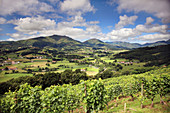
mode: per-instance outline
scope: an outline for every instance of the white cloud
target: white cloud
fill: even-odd
[[[61,35],[66,35],[73,38],[74,39],[82,40],[83,39],[90,38],[86,36],[88,36],[88,32],[85,31],[85,30],[78,28],[64,28],[66,29],[61,29],[56,32]]]
[[[87,26],[86,20],[81,16],[80,15],[78,16],[73,16],[73,17],[68,20],[70,21],[66,21],[58,23],[58,26],[57,24],[58,28],[65,28],[69,27],[82,26]]]
[[[156,33],[154,32],[166,33],[168,28],[168,26],[166,25],[147,25],[149,26],[145,25],[140,25],[142,24],[138,25],[137,25],[135,29],[136,30],[143,33]]]
[[[1,17],[0,18],[0,24],[4,24],[6,21],[6,19]]]
[[[46,17],[56,19],[61,18],[59,19],[63,18],[63,17],[55,13],[50,14],[44,15]]]
[[[12,33],[12,34],[8,33],[6,35],[12,37],[12,39],[18,40],[18,39],[25,39],[23,36],[21,36],[21,33]],[[21,38],[22,37],[22,38]],[[8,40],[8,39],[7,39]]]
[[[101,30],[99,26],[95,25],[90,25],[92,26],[88,26],[86,29],[87,31],[93,34],[94,33],[102,32],[101,31]]]
[[[17,13],[21,15],[35,15],[39,14],[43,12],[52,12],[54,11],[53,7],[43,2],[41,2],[37,0],[2,0],[0,6],[0,15],[9,15],[15,13]]]
[[[116,1],[118,4],[118,11],[123,11],[121,10],[130,11],[128,12],[133,11],[138,12],[142,11],[146,11],[145,12],[153,14],[159,18],[161,18],[163,22],[168,23],[170,23],[170,1],[168,0],[111,0],[114,2]]]
[[[75,15],[84,13],[93,11],[94,13],[95,10],[93,6],[92,7],[89,0],[66,0],[62,2],[60,2],[60,7],[61,11],[65,12],[70,15]]]
[[[148,25],[152,25],[150,24],[155,20],[150,17],[147,17],[146,19],[146,23],[144,24]]]
[[[15,32],[17,33],[11,33],[13,34],[9,33],[8,33],[5,35],[12,37],[10,38],[9,39],[13,39],[14,41],[23,40],[24,40],[37,37],[42,36],[39,34],[33,34],[31,35],[20,32]],[[7,39],[7,40],[8,40],[8,39]]]
[[[90,21],[89,24],[97,24],[101,22],[98,21]]]
[[[170,34],[150,34],[146,35],[138,37],[139,40],[153,42],[160,41],[170,39]]]
[[[30,18],[32,17],[21,18],[17,20],[12,20],[7,23],[11,23],[18,26],[14,27],[14,29],[20,32],[28,34],[36,34],[38,32],[43,30],[54,29],[56,25],[56,22],[55,21],[50,19],[46,19],[40,16],[36,17],[34,17]]]
[[[13,24],[17,26],[13,29],[16,29],[18,32],[11,34],[6,34],[16,40],[27,39],[35,37],[44,36],[49,36],[54,34],[61,35],[66,35],[75,39],[80,40],[88,39],[92,37],[95,38],[100,38],[99,32],[100,34],[101,32],[101,30],[99,26],[95,24],[100,23],[97,21],[92,21],[88,22],[81,16],[75,16],[66,21],[60,22],[56,24],[56,22],[55,21],[50,19],[46,19],[40,16],[36,17],[31,17],[21,18],[17,20],[12,20],[8,22]]]
[[[135,37],[140,37],[139,39],[143,41],[146,41],[143,39],[146,39],[148,41],[155,41],[163,39],[166,39],[168,35],[167,36],[168,25],[164,25],[154,24],[151,23],[155,20],[150,17],[146,18],[146,22],[145,25],[140,24],[135,27],[137,28],[123,28],[124,26],[129,24],[133,24],[133,22],[138,18],[136,17],[127,17],[125,14],[124,16],[120,16],[120,20],[117,25],[116,23],[115,29],[116,28],[117,29],[110,31],[112,32],[107,33],[106,37],[112,41],[133,41],[137,38]],[[140,35],[144,33],[158,33],[154,35],[153,34],[144,36],[142,36]],[[160,35],[160,39],[159,37]]]
[[[133,41],[133,39],[137,39],[134,37],[141,37],[138,39],[145,41],[145,40],[152,41],[157,41],[159,36],[160,36],[160,40],[166,38],[168,26],[166,25],[152,25],[154,24],[137,25],[135,29],[129,28],[124,28],[112,30],[111,32],[105,34],[101,32],[101,28],[97,25],[100,21],[87,21],[80,15],[76,15],[64,21],[57,23],[54,20],[50,19],[45,19],[45,18],[41,16],[35,17],[31,17],[21,18],[17,20],[12,20],[7,22],[13,24],[17,26],[13,28],[18,31],[17,32],[12,34],[8,34],[6,35],[11,36],[12,39],[16,40],[27,39],[42,36],[48,36],[56,34],[57,35],[65,35],[80,41],[85,40],[92,38],[97,38],[104,41],[108,40],[113,41]],[[139,36],[143,33],[154,33],[156,32],[163,33],[165,34],[143,36]],[[145,23],[151,23],[151,21],[149,21]],[[154,37],[149,39],[149,36]]]
[[[12,38],[8,38],[10,39],[7,39],[7,41],[16,41]]]
[[[75,16],[69,19],[69,21],[66,21],[58,23],[57,26],[56,33],[60,35],[66,35],[71,37],[75,39],[81,40],[88,39],[92,37],[94,38],[95,36],[96,38],[99,37],[99,34],[101,31],[100,27],[97,25],[96,24],[100,22],[98,21],[94,21],[86,22],[86,21],[83,17],[79,15],[80,16]]]
[[[117,30],[113,30],[107,34],[107,38],[108,36],[110,40],[115,41],[126,41],[131,39],[129,38],[132,38],[138,35],[139,35],[134,29],[128,28],[124,28]]]
[[[118,29],[122,28],[127,25],[132,24],[130,25],[134,25],[134,21],[139,17],[137,16],[131,16],[129,17],[126,15],[122,16],[119,16],[120,22],[119,20],[118,24],[115,25],[115,28]]]

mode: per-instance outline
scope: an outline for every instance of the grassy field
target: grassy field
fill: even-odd
[[[114,54],[119,54],[117,53],[123,52],[130,51],[128,50],[114,50],[114,52],[113,50]]]
[[[115,60],[110,60],[110,58],[108,57],[102,57],[101,60],[103,60],[108,63],[111,62],[111,63]]]
[[[49,69],[52,68],[60,68],[56,71],[53,72],[62,72],[67,69],[72,69],[74,71],[77,69],[85,69],[88,76],[92,76],[97,74],[99,72],[99,68],[94,66],[84,65],[78,65],[78,63],[70,63],[70,62],[66,60],[62,61],[57,61],[57,63],[56,64],[52,64],[50,61],[49,63],[50,65],[49,66],[45,65],[49,62],[47,62],[48,59],[41,59],[39,60],[37,59],[32,62],[26,63],[21,63],[13,65],[8,66],[8,68],[12,68],[16,67],[19,72],[19,73],[26,72],[27,72],[26,70],[22,70],[22,68],[36,70],[38,71],[40,67],[41,68],[45,68],[48,67]],[[4,82],[12,78],[16,78],[21,76],[25,76],[25,74],[5,74],[5,72],[12,73],[12,71],[4,71],[0,73],[1,74],[0,79],[1,79],[0,82]],[[123,72],[130,70],[136,69],[141,67],[146,63],[133,63],[133,65],[126,66],[123,64],[121,64],[123,67],[124,68],[120,71]],[[102,57],[99,59],[103,60],[108,63],[110,62],[113,63],[113,62],[117,65],[118,64],[120,63],[117,63],[123,61],[127,61],[129,60],[123,59],[116,59],[117,61],[118,62],[114,62],[115,60],[110,60],[110,58],[108,57]],[[37,74],[43,73],[47,73],[46,72],[33,72]],[[91,61],[89,62],[92,62],[97,61],[95,60]],[[102,63],[99,64],[102,65]],[[109,67],[108,68],[109,70]]]
[[[62,61],[57,61],[56,64],[51,63],[52,59],[32,59],[32,60],[24,58],[15,59],[14,61],[20,61],[20,63],[19,64],[9,65],[1,67],[0,68],[1,69],[5,69],[5,67],[12,68],[17,68],[17,70],[16,71],[20,72],[18,73],[14,73],[13,75],[11,70],[7,71],[4,71],[0,73],[0,82],[4,82],[12,78],[16,78],[21,76],[25,76],[29,74],[21,74],[19,73],[27,72],[28,69],[32,69],[34,71],[32,72],[37,74],[42,73],[46,73],[44,69],[46,68],[46,67],[50,69],[53,68],[58,68],[57,71],[52,71],[55,72],[62,72],[67,69],[71,69],[74,71],[77,69],[82,69],[86,70],[87,75],[90,76],[96,75],[99,71],[100,66],[104,65],[103,64],[101,61],[99,64],[96,64],[96,59],[87,55],[87,57],[79,61],[85,61],[93,63],[94,66],[89,66],[88,64],[84,64],[80,65],[77,63],[71,63],[66,59]],[[120,71],[126,71],[142,67],[144,65],[141,63],[137,64],[137,63],[132,64],[134,65],[128,66],[124,66],[124,64],[120,64],[123,66],[123,70]],[[117,62],[113,62],[116,60],[110,60],[109,56],[105,56],[107,57],[100,57],[98,58],[108,63],[110,62],[113,63],[118,64],[118,62],[124,61],[128,61],[125,59],[117,59],[116,58]],[[118,53],[128,51],[126,50],[115,50],[113,51],[108,51],[112,54],[111,56]],[[76,52],[72,54],[83,56],[83,54],[81,54],[86,52],[88,51],[83,50],[83,51],[78,52],[78,53]],[[107,67],[107,69],[115,69],[112,67]],[[43,70],[42,72],[38,70],[41,68]],[[33,56],[35,55],[29,54],[30,55],[29,57]],[[92,52],[91,50],[87,50],[89,51],[87,52]],[[5,74],[5,72],[7,73],[11,73],[9,74]],[[50,62],[47,61],[49,60]],[[97,52],[96,54],[98,54]],[[91,59],[93,60],[90,60]],[[50,65],[47,65],[48,64]]]
[[[86,72],[88,76],[89,74],[91,76],[92,75],[96,75],[99,71],[99,69],[97,68],[92,67],[88,67]]]
[[[22,72],[26,72],[27,71],[21,69],[23,68],[37,70],[38,70],[38,67],[43,68],[47,67],[50,68],[58,68],[58,67],[58,66],[63,65],[64,65],[63,67],[59,67],[59,68],[57,71],[53,71],[56,72],[62,72],[67,69],[72,69],[73,71],[77,69],[87,69],[86,73],[88,73],[86,74],[90,76],[92,75],[96,75],[98,73],[99,69],[95,67],[89,67],[89,65],[79,65],[76,63],[70,63],[70,62],[65,60],[63,61],[59,61],[55,64],[49,63],[51,65],[49,66],[46,65],[47,61],[46,63],[47,60],[34,60],[34,62],[25,63],[21,63],[13,65],[7,66],[9,68],[14,68],[14,67],[18,69],[16,70],[20,72],[18,73],[11,74],[13,72],[11,70],[7,71],[4,71],[0,73],[0,82],[4,82],[13,78],[15,78],[28,75],[34,75],[32,74],[22,74]],[[44,73],[46,72],[35,72],[37,74]],[[9,74],[4,74],[6,73],[4,72],[11,73]],[[6,67],[1,67],[4,68]],[[66,69],[65,67],[66,65]]]

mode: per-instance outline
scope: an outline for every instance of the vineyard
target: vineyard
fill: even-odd
[[[60,86],[59,85],[55,86],[50,86],[44,90],[39,86],[32,87],[27,83],[21,86],[19,90],[14,92],[8,91],[0,101],[0,112],[5,113],[36,113],[43,112],[41,113],[52,112],[56,113],[67,112],[79,112],[76,110],[82,108],[82,112],[88,113],[95,112],[109,111],[109,103],[114,100],[114,105],[110,107],[114,109],[122,104],[123,104],[125,111],[126,109],[126,103],[118,103],[120,98],[130,97],[132,101],[136,101],[140,102],[140,109],[144,108],[144,105],[147,100],[151,100],[150,108],[154,108],[154,99],[159,97],[160,101],[160,104],[164,104],[164,105],[168,106],[167,102],[162,99],[169,94],[170,90],[170,67],[150,71],[143,74],[139,74],[133,75],[110,78],[102,80],[101,79],[97,80],[93,80],[81,81],[81,83],[77,85],[67,84]]]

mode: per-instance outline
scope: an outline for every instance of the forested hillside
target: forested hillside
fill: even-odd
[[[140,61],[141,62],[147,62],[145,66],[154,66],[152,65],[159,66],[165,64],[165,65],[169,65],[170,63],[170,44],[168,45],[164,45],[153,47],[146,47],[135,49],[134,50],[121,53],[120,53],[114,56],[117,58],[123,58],[133,60],[131,59],[136,59]]]

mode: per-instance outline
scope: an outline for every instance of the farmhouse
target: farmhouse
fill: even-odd
[[[122,61],[117,63],[121,64],[133,64],[133,62],[129,62]]]
[[[85,69],[81,69],[81,71],[85,72],[86,70]]]
[[[7,65],[11,65],[12,64],[11,61],[4,61],[4,63],[2,64]]]
[[[17,68],[15,67],[11,68],[7,68],[10,70],[17,70]]]

